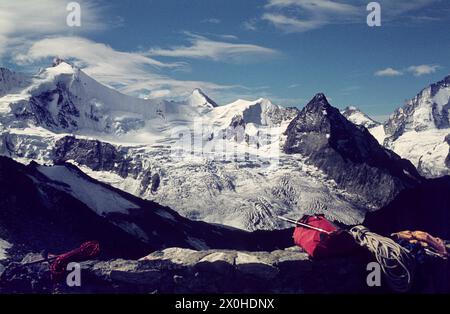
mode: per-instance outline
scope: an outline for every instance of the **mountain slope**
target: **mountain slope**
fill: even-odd
[[[450,193],[450,177],[447,176],[434,179],[429,179],[425,182],[411,189],[405,190],[399,193],[397,197],[388,205],[378,211],[367,214],[364,224],[374,231],[386,235],[403,230],[423,230],[428,232],[433,235],[446,239],[450,239]]]
[[[449,118],[450,102],[450,75],[443,79],[443,80],[431,85],[423,90],[415,97],[406,103],[404,107],[397,109],[384,126],[386,133],[385,145],[395,151],[403,157],[411,160],[423,175],[429,177],[436,177],[450,174],[450,169],[446,163],[450,155],[450,146],[445,139],[450,132],[450,122]]]
[[[41,166],[35,163],[25,166],[5,157],[0,157],[0,239],[2,239],[2,256],[6,250],[10,256],[20,255],[25,252],[47,250],[54,252],[60,252],[79,245],[83,241],[96,239],[100,241],[105,256],[136,258],[147,254],[152,250],[175,246],[197,249],[218,248],[238,248],[254,250],[275,248],[289,245],[288,231],[279,231],[270,234],[270,238],[263,232],[250,233],[226,227],[187,220],[172,210],[150,201],[145,201],[90,178],[72,165]]]
[[[361,202],[367,205],[383,206],[391,200],[403,189],[414,186],[422,180],[413,165],[406,160],[401,159],[398,155],[382,147],[372,135],[363,127],[359,127],[350,122],[335,108],[330,105],[323,94],[317,94],[303,109],[290,124],[286,131],[287,139],[283,150],[289,154],[300,154],[307,157],[307,162],[316,166],[329,176],[334,179],[338,186],[350,192],[358,194],[361,198]]]
[[[218,107],[218,105],[211,99],[201,90],[196,88],[188,98],[188,102],[191,106],[209,109],[216,107]]]
[[[282,150],[292,138],[283,134],[294,119],[300,115],[298,109],[278,106],[263,98],[252,101],[242,100],[219,106],[201,91],[196,89],[185,101],[146,100],[130,97],[100,84],[79,69],[65,62],[59,62],[33,77],[29,86],[0,98],[0,154],[25,163],[35,161],[41,164],[70,163],[79,167],[90,176],[139,197],[151,200],[174,209],[183,216],[191,219],[227,225],[247,230],[284,228],[286,224],[277,219],[277,214],[294,218],[307,213],[325,213],[330,219],[349,224],[361,223],[367,210],[379,208],[408,183],[408,175],[390,173],[404,168],[414,179],[417,175],[407,166],[394,166],[391,170],[382,162],[384,153],[372,148],[365,152],[360,146],[374,147],[375,143],[360,132],[350,131],[340,118],[330,121],[334,128],[343,128],[344,140],[348,142],[337,155],[324,154],[323,158],[335,159],[353,157],[365,161],[356,180],[352,171],[339,173],[341,167],[322,167],[325,161],[318,163],[306,162],[311,152],[291,154]],[[373,196],[367,194],[372,187],[378,191]],[[373,153],[379,157],[370,158],[365,155]],[[397,178],[401,183],[398,188],[394,188]],[[354,157],[352,145],[358,146]]]
[[[352,106],[348,106],[341,112],[344,117],[345,117],[351,122],[357,125],[361,125],[368,129],[370,129],[378,126],[382,124],[374,120],[357,108]]]
[[[442,80],[427,87],[402,107],[397,109],[383,125],[373,125],[364,113],[346,109],[343,113],[353,124],[365,126],[378,141],[387,148],[392,150],[403,158],[410,160],[417,168],[421,175],[432,178],[450,174],[450,145],[448,140],[450,132],[449,114],[450,104],[450,75]]]
[[[404,107],[397,109],[386,123],[386,133],[393,141],[406,132],[411,131],[419,132],[434,129],[448,129],[450,126],[448,109],[450,109],[450,105],[449,101],[450,95],[450,75],[440,81],[431,85],[424,89],[412,99],[406,103]]]
[[[363,126],[370,131],[370,132],[377,140],[382,146],[386,137],[384,129],[384,125],[374,120],[367,115],[359,109],[353,106],[349,106],[344,109],[341,113],[345,117],[351,122],[357,125]]]
[[[43,127],[55,132],[74,132],[80,130],[109,133],[122,133],[133,129],[142,125],[144,119],[150,117],[156,117],[158,109],[163,105],[159,103],[151,106],[149,101],[124,95],[97,82],[88,76],[81,70],[66,63],[62,62],[40,72],[28,87],[20,92],[21,98],[17,97],[16,101],[3,105],[10,108],[8,117],[19,119],[23,122],[29,122]]]
[[[27,80],[26,76],[18,73],[16,73],[6,68],[0,67],[0,97],[1,97],[20,88],[25,86],[27,82]]]
[[[357,207],[317,169],[301,165],[301,156],[285,156],[281,151],[284,130],[297,113],[297,109],[280,107],[265,99],[250,101],[241,100],[221,106],[215,106],[213,101],[198,89],[185,101],[175,102],[138,99],[123,95],[96,82],[78,69],[63,61],[39,73],[30,86],[15,95],[15,100],[0,98],[0,105],[3,109],[0,118],[0,153],[26,163],[32,160],[47,164],[65,161],[79,166],[91,176],[138,196],[172,207],[184,216],[194,219],[229,225],[248,230],[281,228],[286,225],[275,217],[279,214],[297,216],[307,212],[321,212],[327,203],[337,210],[329,214],[331,218],[352,224],[362,220],[364,211]]]

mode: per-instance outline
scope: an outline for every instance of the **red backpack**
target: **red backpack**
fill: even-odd
[[[316,215],[312,216],[304,215],[299,221],[299,222],[324,230],[322,231],[316,230],[301,226],[296,226],[293,235],[294,243],[308,253],[311,257],[320,258],[340,255],[348,253],[357,247],[357,245],[351,235],[346,231],[338,227],[329,221],[322,215]]]

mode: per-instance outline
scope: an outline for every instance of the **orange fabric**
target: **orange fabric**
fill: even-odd
[[[399,232],[392,234],[398,238],[407,240],[411,243],[420,243],[424,247],[431,248],[435,251],[442,256],[448,256],[448,252],[447,252],[445,244],[443,240],[437,237],[432,236],[426,232],[422,231],[413,231],[407,230]]]

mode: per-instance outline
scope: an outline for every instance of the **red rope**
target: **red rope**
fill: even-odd
[[[51,263],[50,268],[52,280],[56,281],[60,281],[64,276],[66,272],[66,268],[69,263],[74,262],[79,262],[90,259],[98,255],[100,248],[98,241],[89,241],[84,243],[78,248],[66,253],[60,255]]]

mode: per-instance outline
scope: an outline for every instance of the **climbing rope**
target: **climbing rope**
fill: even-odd
[[[90,259],[95,257],[99,254],[100,250],[100,246],[98,241],[89,241],[84,243],[78,248],[66,253],[57,256],[55,260],[50,264],[50,269],[52,280],[57,281],[61,280],[66,272],[67,265],[71,262],[79,262]]]
[[[380,265],[390,287],[395,291],[400,292],[404,292],[408,291],[411,285],[415,266],[415,262],[409,251],[401,246],[391,239],[384,237],[372,232],[365,227],[360,225],[350,228],[350,232],[357,242],[362,246],[366,247],[373,254]]]

